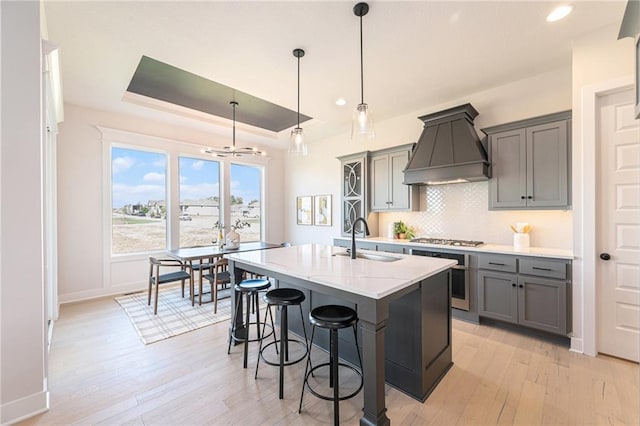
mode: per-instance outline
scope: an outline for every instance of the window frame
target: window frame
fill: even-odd
[[[270,157],[215,157],[202,153],[203,145],[101,126],[95,126],[102,133],[103,183],[103,219],[102,217],[104,266],[103,271],[105,282],[110,282],[110,265],[115,262],[134,262],[142,259],[147,260],[149,255],[162,253],[179,248],[179,201],[179,158],[183,156],[196,159],[218,161],[220,165],[220,206],[225,225],[230,221],[230,212],[228,200],[230,196],[230,175],[231,163],[235,164],[259,168],[261,172],[261,224],[260,239],[264,240],[266,236],[268,195],[266,191],[267,169]],[[130,149],[147,150],[167,154],[166,173],[167,239],[166,248],[162,250],[121,254],[112,254],[111,218],[112,203],[111,160],[111,150],[112,146]]]
[[[126,256],[134,256],[142,254],[155,254],[165,252],[165,249],[150,250],[137,252],[117,253],[113,252],[113,196],[113,174],[112,172],[113,160],[112,156],[113,148],[118,148],[158,154],[162,154],[165,158],[165,165],[164,169],[165,177],[165,202],[167,214],[165,221],[165,246],[166,248],[170,232],[168,212],[170,208],[169,201],[169,165],[170,157],[168,152],[158,149],[143,147],[137,147],[117,142],[110,143],[108,151],[108,191],[108,215],[105,216],[105,222],[109,222],[108,224],[109,232],[107,236],[109,253],[112,258],[116,258]]]
[[[195,154],[181,152],[177,154],[177,162],[178,196],[175,215],[177,215],[177,234],[176,238],[177,244],[177,248],[182,248],[180,244],[180,202],[181,198],[180,189],[180,158],[187,158],[197,160],[217,162],[219,165],[218,173],[219,197],[219,218],[222,219],[226,208],[227,202],[225,198],[223,198],[223,177],[225,165],[221,158],[217,158],[200,152]],[[213,229],[211,232],[213,236]]]
[[[265,241],[266,231],[266,199],[265,181],[266,179],[266,164],[257,164],[239,161],[230,160],[227,167],[228,173],[228,183],[229,183],[227,196],[224,201],[230,200],[231,192],[230,183],[231,185],[231,167],[234,165],[253,167],[259,169],[260,175],[260,234],[259,241]],[[225,224],[231,224],[230,213],[230,202],[229,205],[225,212]],[[230,231],[227,228],[225,232]]]

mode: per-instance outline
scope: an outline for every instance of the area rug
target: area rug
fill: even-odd
[[[229,293],[229,289],[219,291],[217,313],[213,313],[213,303],[204,303],[204,299],[211,300],[211,294],[203,294],[203,304],[198,306],[196,294],[196,304],[192,307],[187,288],[184,299],[181,295],[181,285],[160,287],[157,316],[153,314],[153,299],[155,292],[152,296],[151,305],[147,305],[148,295],[146,291],[119,296],[115,299],[125,311],[144,344],[149,344],[207,326],[230,319],[231,314]]]

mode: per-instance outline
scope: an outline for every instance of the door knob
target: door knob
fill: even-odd
[[[601,253],[600,256],[601,259],[606,261],[610,260],[611,257],[610,254],[606,253]]]

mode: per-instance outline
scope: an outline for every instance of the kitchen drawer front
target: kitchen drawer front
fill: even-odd
[[[520,264],[519,273],[522,274],[538,276],[550,278],[563,279],[567,279],[567,264],[568,263],[548,260],[536,259],[520,258]]]
[[[478,255],[478,268],[504,272],[510,272],[515,273],[517,269],[517,258],[510,256],[492,256]]]

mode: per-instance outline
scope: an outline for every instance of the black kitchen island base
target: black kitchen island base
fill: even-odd
[[[450,303],[449,288],[449,272],[445,271],[419,283],[418,288],[388,303],[388,318],[386,322],[384,347],[385,361],[385,382],[415,399],[424,402],[453,364],[452,359]],[[342,304],[358,310],[357,304],[304,288],[290,282],[278,280],[276,286],[296,288],[304,292],[306,297],[303,307],[303,314],[308,328],[308,312],[318,306],[329,304]],[[352,333],[340,333],[339,356],[353,365],[359,365]],[[329,341],[327,332],[315,338],[318,346],[328,351]],[[298,323],[289,325],[291,332],[302,336],[302,325]],[[358,336],[362,340],[362,329],[359,327]]]
[[[450,288],[451,270],[442,268],[423,279],[404,283],[383,295],[369,295],[366,290],[352,291],[347,276],[345,288],[338,283],[326,282],[322,270],[303,277],[295,275],[282,267],[284,255],[320,252],[314,259],[329,263],[333,259],[315,246],[300,246],[287,249],[276,249],[271,253],[260,254],[267,259],[246,256],[247,261],[240,255],[229,256],[229,267],[232,272],[232,281],[241,280],[243,270],[260,274],[274,279],[277,287],[297,288],[307,296],[302,305],[304,321],[308,321],[308,312],[317,306],[329,304],[340,304],[354,308],[358,312],[359,321],[357,337],[362,351],[363,379],[363,416],[360,420],[360,425],[390,425],[385,404],[385,382],[420,401],[424,401],[433,390],[452,365]],[[339,333],[339,357],[352,364],[357,365],[353,333]],[[328,333],[320,333],[313,342],[323,348],[328,348]],[[302,322],[289,322],[289,330],[302,336]],[[411,265],[415,257],[406,257],[406,264]],[[372,280],[388,280],[393,282],[393,278],[380,278],[376,276]],[[333,260],[337,267],[343,264],[341,260]],[[366,280],[366,275],[354,279]],[[396,266],[403,267],[400,260]]]

